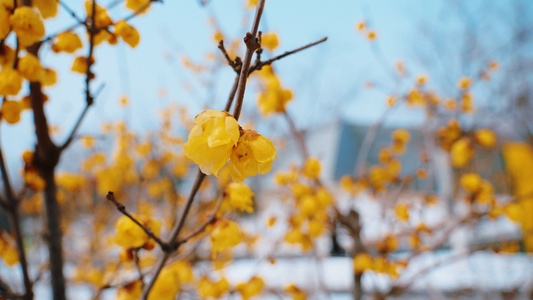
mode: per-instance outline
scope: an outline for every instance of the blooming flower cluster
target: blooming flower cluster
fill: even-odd
[[[265,174],[270,171],[273,160],[277,157],[275,149],[271,141],[252,130],[241,130],[237,122],[234,117],[225,111],[207,110],[198,115],[195,119],[195,125],[190,132],[188,141],[183,146],[184,154],[198,165],[203,173],[208,175],[213,174],[217,176],[220,169],[229,161],[230,174],[234,181],[241,182],[248,177],[257,175],[257,173]]]

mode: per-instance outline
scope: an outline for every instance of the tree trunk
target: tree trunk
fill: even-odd
[[[45,197],[45,217],[46,235],[49,252],[49,260],[51,276],[51,281],[53,292],[53,300],[66,300],[65,287],[65,281],[63,273],[62,233],[60,226],[60,208],[56,198],[56,187],[54,177],[54,168],[41,170],[41,175],[46,182]]]

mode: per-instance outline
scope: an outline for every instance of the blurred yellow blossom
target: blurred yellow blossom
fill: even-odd
[[[266,49],[270,51],[274,51],[278,46],[279,44],[279,40],[277,34],[274,32],[269,32],[271,33],[266,33],[261,36],[261,46]]]
[[[253,213],[254,210],[253,205],[253,201],[252,199],[254,195],[253,191],[244,183],[238,183],[232,182],[227,186],[226,191],[226,195],[225,200],[235,209],[241,211],[245,211],[248,213]]]
[[[244,282],[237,284],[235,290],[240,293],[243,299],[246,300],[250,299],[256,296],[261,294],[265,286],[263,279],[257,276],[253,276],[248,282]]]
[[[60,52],[73,53],[84,46],[79,36],[75,33],[71,31],[67,31],[61,33],[56,36],[56,40],[52,46],[52,50],[57,53]]]

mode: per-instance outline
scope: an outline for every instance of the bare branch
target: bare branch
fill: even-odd
[[[253,54],[260,46],[257,40],[257,34],[260,21],[266,0],[262,0],[257,4],[255,17],[252,25],[252,29],[251,33],[247,33],[244,39],[246,46],[246,52],[245,56],[241,70],[241,74],[239,80],[236,103],[233,114],[236,120],[238,120],[242,109],[248,74]]]
[[[29,276],[28,267],[24,248],[22,232],[20,224],[20,218],[18,210],[17,200],[14,194],[7,171],[1,147],[0,148],[0,169],[2,173],[2,180],[4,184],[4,189],[6,194],[7,202],[2,199],[2,206],[5,206],[7,210],[12,228],[14,232],[16,244],[17,252],[23,276],[25,291],[24,297],[28,299],[33,299],[33,293],[32,284]]]
[[[226,59],[229,65],[233,68],[235,72],[240,73],[240,68],[242,64],[242,63],[239,57],[237,57],[236,56],[235,61],[231,59],[225,48],[223,40],[220,40],[218,45],[218,49],[219,48]]]
[[[231,90],[225,107],[224,110],[225,111],[229,112],[231,108],[232,104],[236,94],[240,76],[240,73],[237,73],[234,83]]]
[[[299,52],[324,42],[328,39],[325,37],[321,39],[314,42],[293,50],[292,51],[288,51],[280,55],[267,60],[262,62],[260,61],[256,61],[256,63],[250,69],[248,73],[248,77],[252,72],[259,70],[261,70],[262,67],[266,65],[270,65],[274,62],[288,56]]]
[[[123,214],[131,220],[141,228],[149,237],[153,239],[160,245],[163,250],[168,249],[168,244],[164,242],[157,236],[148,228],[142,224],[126,210],[126,207],[121,203],[117,201],[113,192],[109,191],[106,197],[106,199],[110,201],[116,206],[117,210]]]
[[[205,231],[206,227],[211,224],[216,220],[216,214],[217,214],[224,199],[224,195],[220,196],[219,197],[216,206],[212,213],[211,213],[207,219],[200,227],[193,231],[175,243],[178,245],[184,244],[185,243],[192,238]]]

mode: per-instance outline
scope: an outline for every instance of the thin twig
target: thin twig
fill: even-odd
[[[229,112],[231,108],[232,104],[236,94],[240,76],[240,73],[237,73],[231,90],[227,101],[224,110],[225,111]]]
[[[175,225],[171,232],[171,236],[168,243],[173,244],[185,224],[185,220],[188,214],[193,201],[196,195],[200,188],[201,184],[206,176],[198,169],[198,174],[195,182],[193,186],[181,215],[178,221]],[[167,250],[158,262],[157,264],[156,271],[148,284],[143,291],[142,299],[147,299],[151,289],[156,281],[158,276],[171,254],[172,250],[177,250],[178,244],[175,249]]]
[[[142,224],[134,217],[127,211],[125,205],[124,205],[117,200],[113,192],[109,191],[106,197],[106,199],[110,201],[116,206],[117,210],[123,214],[131,220],[141,228],[148,236],[156,241],[161,247],[164,250],[168,248],[168,244],[163,241],[157,236],[148,228]]]
[[[249,71],[248,76],[253,72],[259,70],[264,66],[267,65],[271,65],[272,63],[285,57],[299,52],[316,45],[326,41],[329,38],[325,37],[321,39],[314,42],[301,47],[293,50],[292,51],[288,51],[280,55],[267,60],[262,62],[257,62],[251,67]]]
[[[252,31],[246,34],[244,41],[246,45],[246,52],[245,56],[241,70],[241,74],[239,80],[238,89],[235,108],[233,114],[235,119],[238,120],[242,109],[248,74],[253,54],[260,46],[256,38],[258,30],[259,24],[265,4],[265,0],[261,0],[258,4],[256,8],[256,12],[254,20],[252,26]]]
[[[303,155],[305,160],[310,157],[308,150],[301,134],[297,129],[292,118],[290,116],[287,111],[284,111],[283,114],[288,124],[292,134],[297,139],[298,143],[298,145]]]
[[[224,41],[222,40],[220,40],[218,46],[218,47],[221,51],[223,55],[226,59],[229,65],[233,68],[235,72],[240,73],[240,67],[242,63],[239,57],[236,57],[235,61],[231,59],[231,58],[227,52],[226,48],[225,50]]]
[[[58,0],[55,0],[65,9],[78,23],[83,24],[86,22],[79,17],[78,17],[74,10],[73,10],[67,5],[62,1]]]
[[[33,297],[32,283],[29,277],[28,267],[25,253],[21,227],[20,224],[20,218],[18,210],[17,199],[16,199],[10,182],[1,147],[0,148],[0,169],[2,173],[2,180],[4,184],[4,189],[8,203],[8,210],[10,222],[14,232],[17,251],[19,258],[20,265],[23,275],[25,291],[24,298],[28,299],[32,299]]]
[[[208,225],[212,224],[216,219],[216,215],[218,212],[224,199],[224,198],[223,194],[221,197],[220,195],[215,208],[213,211],[202,225],[195,230],[190,233],[186,236],[179,240],[179,241],[176,243],[180,245],[185,243],[192,238],[203,232],[204,232]]]

